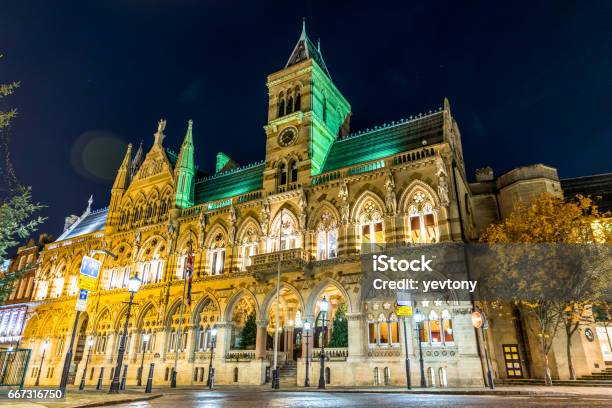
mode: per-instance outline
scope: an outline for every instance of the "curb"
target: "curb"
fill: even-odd
[[[85,408],[114,405],[130,403],[134,402],[138,402],[152,400],[163,396],[163,394],[153,394],[153,395],[134,398],[127,398],[114,400],[94,402],[90,403],[86,403],[79,405],[71,405],[70,408]]]

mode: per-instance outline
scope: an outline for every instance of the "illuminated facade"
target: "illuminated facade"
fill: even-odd
[[[136,273],[144,283],[135,298],[127,345],[128,384],[134,384],[143,357],[146,377],[149,363],[155,363],[155,384],[168,384],[174,361],[178,358],[178,385],[205,385],[211,350],[213,326],[217,331],[213,360],[218,384],[264,384],[271,361],[276,317],[276,275],[281,268],[279,354],[283,384],[304,384],[306,343],[303,331],[304,321],[314,322],[323,295],[330,303],[330,322],[340,310],[345,311],[349,334],[344,347],[327,347],[330,385],[399,385],[405,383],[403,358],[407,351],[412,362],[413,384],[418,384],[418,342],[413,321],[409,321],[408,351],[405,347],[392,300],[381,302],[361,302],[361,254],[387,242],[398,245],[476,240],[480,226],[476,219],[497,218],[487,212],[496,199],[494,191],[473,193],[465,174],[460,133],[447,100],[438,110],[350,134],[351,106],[334,84],[320,52],[303,31],[285,67],[268,76],[269,108],[265,129],[266,155],[262,162],[240,167],[226,154],[217,154],[216,174],[208,176],[196,169],[197,126],[190,121],[178,155],[164,147],[165,120],[160,121],[149,152],[128,148],[111,190],[109,207],[99,210],[88,209],[43,251],[33,292],[38,307],[29,313],[22,345],[34,349],[26,383],[33,383],[36,371],[42,368],[41,384],[57,384],[64,358],[73,322],[79,268],[82,257],[103,248],[118,256],[94,255],[103,262],[98,290],[89,297],[87,311],[81,316],[70,379],[80,380],[88,353],[92,351],[85,382],[109,385],[125,318],[127,280]],[[429,384],[440,386],[478,386],[483,384],[482,366],[474,330],[470,323],[470,302],[430,303],[419,305],[428,319],[421,338]],[[191,305],[182,304],[184,264],[190,247],[195,254]],[[251,315],[256,320],[256,337],[247,341],[240,338]],[[320,328],[315,328],[308,347],[316,356],[322,341]],[[318,382],[318,361],[310,364],[310,383]],[[44,362],[40,346],[49,341]],[[85,345],[88,335],[94,340],[91,350]]]

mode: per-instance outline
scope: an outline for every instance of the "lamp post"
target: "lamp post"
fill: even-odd
[[[128,332],[128,328],[131,306],[132,306],[135,293],[139,290],[142,282],[140,278],[137,275],[129,279],[128,284],[128,291],[130,296],[126,313],[126,318],[124,326],[124,331],[121,338],[119,346],[116,367],[113,374],[113,379],[108,393],[118,393],[120,386],[120,374],[122,367],[123,360]]]
[[[311,328],[311,324],[307,319],[303,324],[303,328],[305,333],[303,337],[305,337],[306,341],[306,352],[305,361],[306,359],[305,368],[305,381],[304,385],[305,387],[309,387],[310,386],[309,375],[309,364],[310,360],[309,347],[309,340],[311,336],[310,333]]]
[[[47,349],[49,345],[49,341],[47,340],[45,340],[42,345],[43,352],[40,365],[39,370],[37,374],[37,378],[35,384],[35,386],[39,386],[40,375],[41,373],[44,361],[46,350]]]
[[[144,361],[144,357],[145,353],[148,343],[150,337],[150,333],[144,333],[142,336],[142,345],[143,343],[142,349],[143,347],[142,353],[141,364],[138,372],[137,385],[137,386],[141,386],[142,384],[143,365]]]
[[[325,361],[325,343],[327,331],[327,321],[326,317],[329,304],[324,295],[321,301],[319,307],[320,310],[315,321],[315,328],[317,325],[317,321],[321,318],[322,336],[321,346],[320,361],[320,372],[318,388],[321,389],[325,389],[325,369],[324,365]]]
[[[88,350],[88,354],[87,354],[85,366],[83,372],[82,378],[80,383],[79,388],[80,391],[84,390],[86,378],[86,375],[91,352],[94,341],[92,337],[89,337],[87,341]]]
[[[494,389],[495,387],[492,374],[491,366],[487,344],[487,337],[485,331],[489,326],[488,321],[484,312],[477,307],[476,306],[472,316],[472,322],[473,326],[477,329],[481,329],[483,338],[483,343],[487,368],[487,379],[488,385],[490,389]]]
[[[426,388],[426,381],[425,376],[423,356],[421,338],[421,323],[424,319],[424,315],[417,308],[414,315],[414,319],[417,324],[417,338],[419,346],[419,350],[420,374],[421,378],[420,381],[420,385],[422,388]]]
[[[214,369],[212,365],[213,361],[213,356],[216,343],[217,329],[216,327],[213,327],[211,331],[211,349],[208,374],[208,379],[207,383],[208,383],[209,390],[212,390],[214,386]]]

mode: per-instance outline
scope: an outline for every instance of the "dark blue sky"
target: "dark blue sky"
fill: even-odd
[[[108,1],[15,1],[3,5],[0,15],[0,83],[19,79],[23,86],[6,102],[20,110],[11,130],[11,153],[20,182],[33,186],[34,198],[49,206],[44,213],[50,217],[43,229],[58,235],[65,215],[83,212],[89,194],[94,194],[96,208],[107,205],[113,173],[128,141],[150,147],[158,118],[168,119],[166,145],[178,150],[188,119],[193,118],[197,161],[205,171],[213,170],[215,154],[222,150],[244,165],[264,158],[264,132],[267,110],[266,75],[282,68],[299,36],[302,16],[306,17],[309,37],[321,40],[324,58],[336,84],[353,106],[353,130],[436,109],[447,96],[461,130],[468,173],[472,178],[474,169],[491,164],[498,175],[521,164],[544,163],[557,167],[562,178],[611,171],[612,133],[612,2],[510,2],[494,8],[491,2],[440,1],[427,5],[410,2],[363,4],[353,1],[289,2],[169,1],[137,0]]]

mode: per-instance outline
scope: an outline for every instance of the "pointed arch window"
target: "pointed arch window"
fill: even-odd
[[[439,233],[431,199],[423,191],[417,191],[411,198],[411,203],[408,210],[409,218],[408,228],[409,230],[409,241],[413,243],[433,243],[438,242]]]
[[[391,313],[387,319],[384,313],[380,313],[375,321],[371,316],[368,323],[368,327],[369,347],[399,347],[399,335],[398,320],[395,313]]]
[[[291,183],[297,182],[298,172],[298,168],[297,161],[293,159],[289,162],[290,180]]]
[[[294,107],[294,111],[300,111],[301,109],[301,95],[299,89],[296,88],[295,95]]]
[[[287,99],[286,110],[285,114],[287,115],[293,112],[293,108],[294,100],[292,96],[289,96]]]
[[[282,93],[279,94],[278,111],[278,116],[279,118],[285,115],[285,105],[284,94]]]
[[[367,252],[372,252],[379,251],[384,241],[383,226],[382,220],[383,216],[382,210],[380,208],[373,200],[367,200],[363,206],[359,216],[362,251]]]
[[[250,226],[246,231],[244,238],[242,239],[241,258],[241,270],[246,270],[251,264],[251,257],[258,254],[258,243],[259,239],[256,231],[254,227]]]
[[[271,227],[271,234],[268,243],[268,250],[272,252],[297,248],[301,245],[299,240],[296,223],[296,222],[290,213],[286,210],[282,210],[276,217]],[[279,246],[279,239],[280,241],[280,249]],[[281,223],[281,218],[282,220],[282,226]]]
[[[444,309],[440,315],[435,310],[431,310],[429,314],[425,320],[421,322],[421,336],[420,341],[429,345],[434,346],[450,345],[454,344],[454,335],[452,322],[452,318],[448,310]]]
[[[216,235],[212,248],[210,250],[210,275],[220,275],[224,273],[225,259],[225,244],[222,233]]]
[[[321,219],[317,228],[317,259],[324,260],[337,257],[337,246],[338,230],[336,220],[328,211],[324,211],[321,216]]]
[[[279,167],[279,186],[283,186],[287,184],[287,168],[286,163],[282,162]]]

